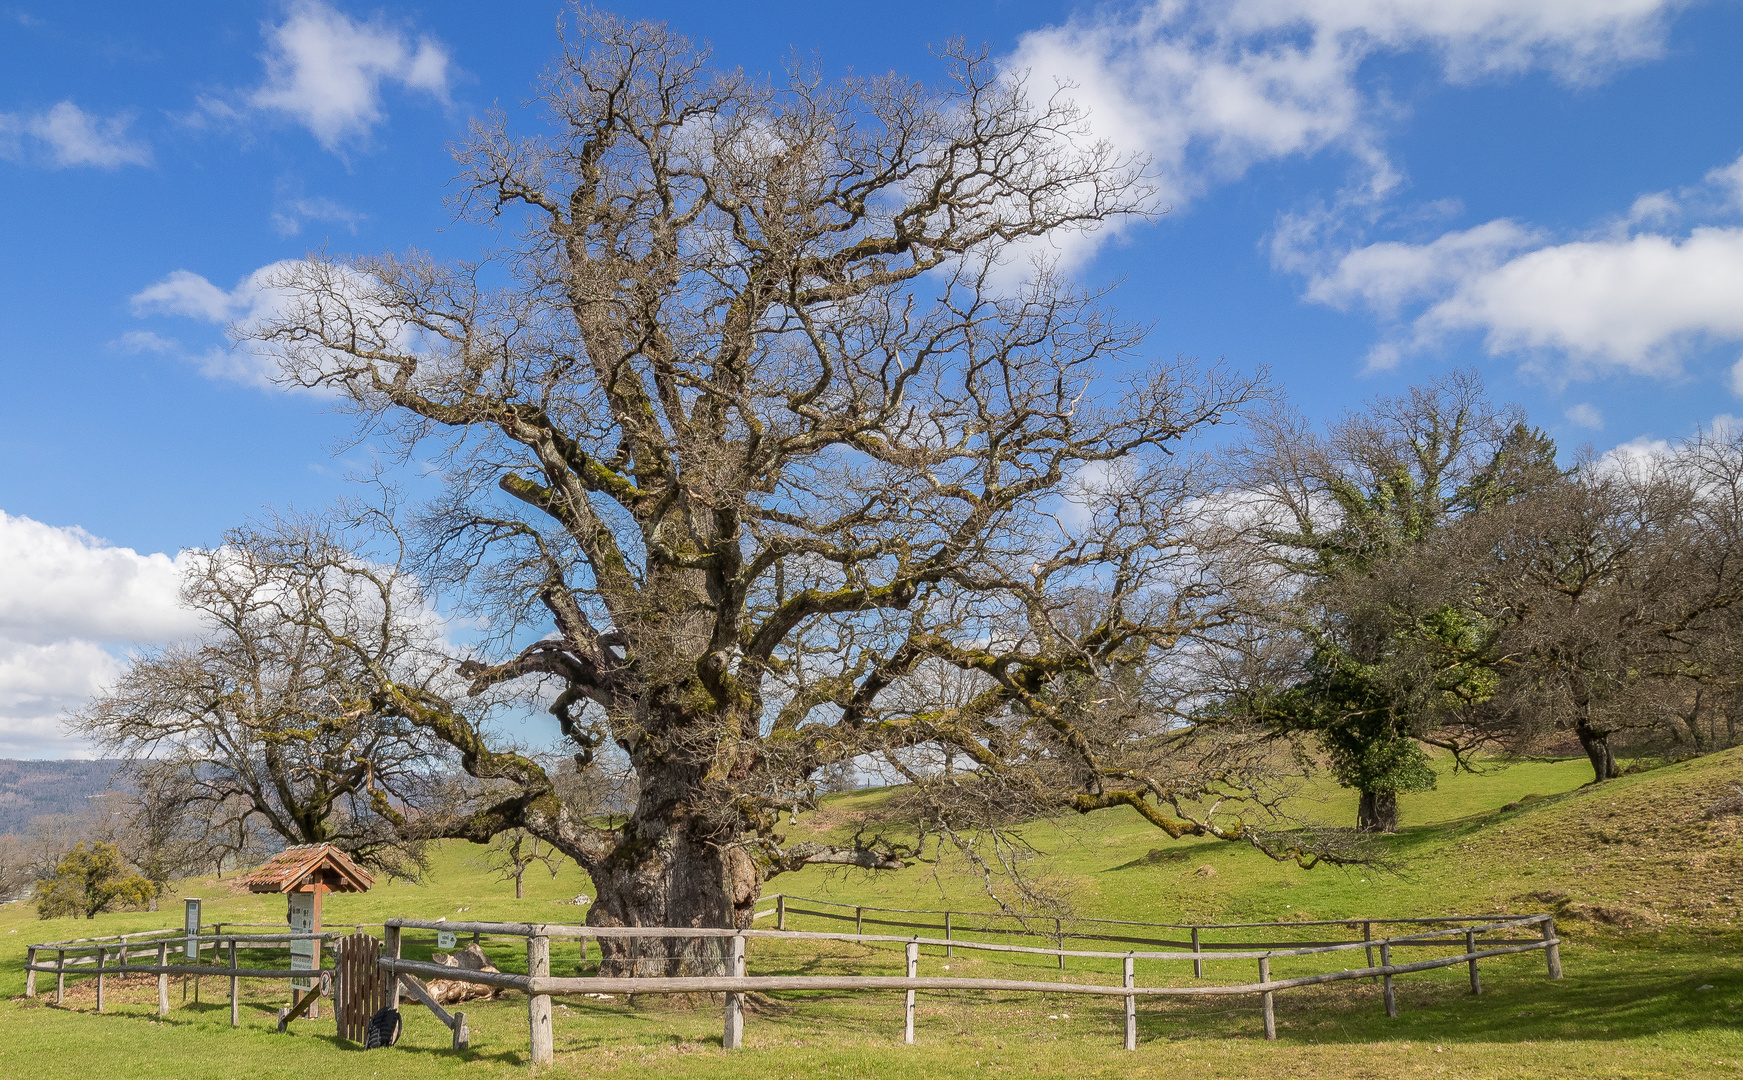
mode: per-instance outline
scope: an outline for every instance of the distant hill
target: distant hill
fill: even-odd
[[[90,797],[108,791],[121,762],[110,760],[0,760],[0,834],[25,832],[32,818],[43,815],[83,813]]]

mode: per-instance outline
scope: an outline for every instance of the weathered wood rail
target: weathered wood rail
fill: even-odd
[[[1230,924],[1192,929],[1244,929],[1381,923],[1385,925],[1459,923],[1451,928],[1398,936],[1326,943],[1226,942],[1209,954],[1195,933],[1191,951],[1111,951],[1052,948],[913,936],[755,929],[576,926],[549,924],[387,920],[388,946],[378,964],[398,978],[438,977],[516,990],[528,995],[530,1063],[541,1066],[554,1060],[550,997],[571,994],[725,994],[723,1048],[742,1046],[744,993],[786,991],[902,991],[905,1004],[905,1041],[913,1043],[916,991],[986,991],[1056,993],[1125,998],[1125,1048],[1137,1046],[1136,1002],[1140,998],[1257,995],[1267,1039],[1276,1039],[1275,994],[1307,986],[1367,978],[1382,981],[1387,1016],[1398,1015],[1393,980],[1397,976],[1463,964],[1470,966],[1471,993],[1482,993],[1477,967],[1480,960],[1539,950],[1545,951],[1549,978],[1563,977],[1553,915],[1535,914],[1482,919],[1458,918],[1331,920],[1293,924]],[[724,939],[723,964],[730,974],[692,977],[552,977],[549,973],[549,943],[554,937],[633,939]],[[745,945],[750,939],[902,944],[907,968],[905,976],[746,975]],[[1123,966],[1122,985],[963,977],[919,977],[916,970],[921,947],[938,948],[947,958],[956,949],[1001,953],[1120,960]],[[401,958],[401,940],[405,929],[526,937],[528,944],[528,973],[477,972]],[[1205,961],[1257,961],[1258,981],[1201,986],[1137,985],[1136,961],[1189,962],[1201,978]],[[1378,948],[1381,964],[1274,980],[1269,969],[1273,959],[1331,955]],[[1457,946],[1459,954],[1399,965],[1391,962],[1393,947]],[[1537,928],[1536,938],[1484,940],[1488,935]]]

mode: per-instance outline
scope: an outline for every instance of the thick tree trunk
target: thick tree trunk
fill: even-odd
[[[1363,791],[1359,793],[1358,816],[1358,831],[1372,833],[1396,833],[1399,825],[1399,814],[1396,791]]]
[[[1620,775],[1614,755],[1607,741],[1608,732],[1581,721],[1576,726],[1576,734],[1594,770],[1594,782],[1602,782]]]
[[[637,771],[642,783],[637,808],[613,853],[589,869],[597,894],[587,917],[588,925],[731,928],[749,928],[762,879],[752,859],[718,823],[705,821],[684,808],[698,793],[681,776],[650,762]],[[601,976],[643,976],[716,975],[725,973],[725,939],[637,939],[601,938]]]

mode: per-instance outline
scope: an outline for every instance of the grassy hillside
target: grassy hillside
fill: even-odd
[[[1404,799],[1405,832],[1386,842],[1403,869],[1397,874],[1300,868],[1269,862],[1250,850],[1209,841],[1172,842],[1123,810],[1029,830],[1047,877],[1079,915],[1169,921],[1229,921],[1555,909],[1566,938],[1567,979],[1547,982],[1539,953],[1485,962],[1485,995],[1468,997],[1461,967],[1399,979],[1401,1017],[1388,1021],[1371,986],[1349,983],[1279,996],[1279,1042],[1259,1038],[1256,1002],[1235,999],[1140,1005],[1142,1045],[1136,1055],[1119,1050],[1119,1005],[1033,995],[921,995],[917,1046],[900,1045],[900,995],[787,995],[756,1003],[741,1054],[720,1052],[718,1011],[574,999],[558,1009],[556,1073],[595,1076],[747,1076],[1165,1075],[1195,1071],[1217,1076],[1743,1076],[1743,814],[1722,811],[1743,771],[1743,752],[1730,752],[1584,789],[1584,762],[1522,764],[1481,775],[1444,776],[1439,790]],[[67,1009],[16,999],[0,1003],[0,1076],[273,1076],[358,1070],[400,1076],[504,1076],[525,1068],[525,1002],[517,997],[466,1006],[475,1049],[455,1056],[429,1014],[410,1008],[402,1047],[368,1055],[334,1039],[330,1020],[301,1024],[287,1037],[270,1031],[278,997],[267,985],[248,989],[243,1032],[231,1031],[220,985],[205,984],[201,1007],[180,1006],[163,1022],[152,1015],[150,983],[111,990],[111,1015],[94,1015],[89,984],[78,984]],[[366,896],[329,898],[327,920],[373,922],[390,915],[579,922],[586,910],[560,902],[592,889],[577,870],[529,881],[524,901],[474,863],[482,849],[448,845],[425,882],[383,884]],[[813,869],[776,879],[770,890],[872,905],[987,910],[979,885],[953,870],[882,875]],[[1,912],[0,990],[17,995],[24,942],[173,924],[177,903],[166,913],[129,913],[43,923],[18,904]],[[797,949],[785,943],[754,950],[751,971],[896,972],[900,954],[853,945]],[[236,893],[230,883],[205,879],[184,886],[206,898],[207,920],[279,921],[283,900]],[[923,958],[921,974],[1055,975],[964,955]],[[835,800],[802,831],[841,832],[887,792],[860,792]],[[1348,792],[1310,788],[1301,805],[1331,821],[1354,816]],[[557,974],[592,969],[571,942],[553,949]],[[1072,961],[1072,979],[1113,980],[1111,966]],[[491,948],[501,967],[525,969],[510,941]],[[1187,974],[1139,969],[1145,981]],[[1213,976],[1250,978],[1248,971],[1213,969]]]

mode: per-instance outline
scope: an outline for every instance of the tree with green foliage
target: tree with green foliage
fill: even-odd
[[[1260,547],[1280,570],[1285,601],[1272,604],[1270,633],[1296,643],[1293,667],[1241,690],[1242,711],[1257,715],[1277,734],[1311,733],[1319,740],[1338,782],[1359,792],[1358,829],[1388,832],[1398,828],[1397,795],[1433,788],[1436,776],[1423,745],[1440,746],[1461,756],[1488,735],[1458,728],[1458,706],[1482,698],[1494,684],[1494,673],[1470,659],[1482,625],[1448,598],[1414,592],[1398,574],[1399,560],[1418,550],[1452,523],[1522,497],[1559,477],[1552,440],[1524,423],[1517,411],[1493,407],[1474,372],[1456,372],[1398,398],[1380,398],[1317,434],[1296,414],[1280,409],[1257,422],[1255,438],[1237,454],[1237,486],[1250,493],[1258,507]]]
[[[39,885],[38,914],[43,919],[80,915],[91,920],[97,914],[122,906],[144,907],[159,894],[159,885],[128,867],[117,845],[102,840],[87,844],[81,840],[59,860],[53,876]]]

